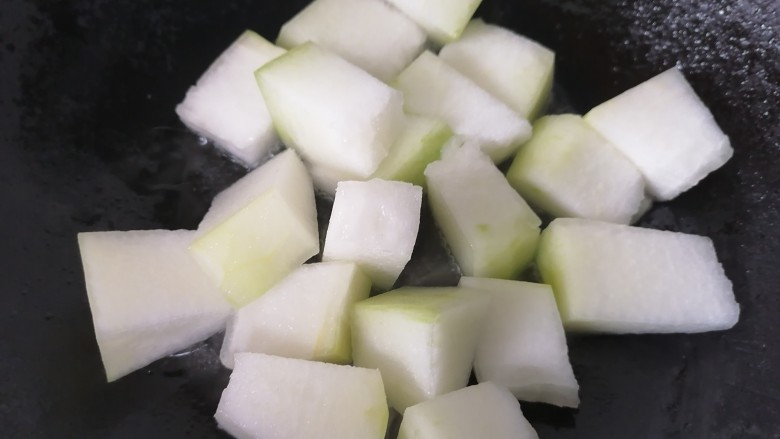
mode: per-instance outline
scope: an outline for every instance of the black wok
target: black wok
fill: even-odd
[[[0,233],[3,241],[0,302],[0,436],[8,438],[61,438],[224,437],[211,418],[228,375],[216,358],[218,338],[181,355],[163,359],[112,384],[105,383],[85,293],[75,236],[81,230],[194,227],[215,193],[246,172],[199,143],[180,124],[172,110],[190,84],[240,31],[250,27],[273,39],[281,23],[304,5],[305,1],[197,1],[3,0],[0,9]],[[713,1],[629,0],[485,0],[477,15],[535,38],[557,52],[558,110],[567,105],[580,112],[677,63],[733,142],[735,158],[695,188],[674,201],[657,205],[641,223],[646,226],[711,236],[742,307],[742,321],[731,331],[696,335],[571,337],[571,358],[581,386],[582,405],[578,412],[524,404],[524,409],[543,438],[780,438],[780,264],[780,14],[777,0]],[[421,270],[406,272],[404,279],[424,283],[452,282],[452,274],[428,217],[415,256]]]

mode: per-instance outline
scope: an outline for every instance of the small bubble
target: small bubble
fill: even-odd
[[[208,144],[208,139],[202,136],[199,136],[198,139],[198,144],[202,146],[204,146]]]

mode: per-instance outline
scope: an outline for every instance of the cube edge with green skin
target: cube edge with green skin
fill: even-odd
[[[250,202],[204,232],[189,247],[190,254],[207,274],[220,288],[233,306],[239,308],[265,292],[295,268],[319,252],[319,240],[316,222],[309,224],[302,216],[308,213],[295,211],[283,197],[281,191],[272,186],[268,190],[253,198]],[[261,239],[261,235],[272,233],[268,226],[269,220],[283,225],[289,233],[283,237],[276,230],[272,236],[279,240],[274,248],[287,250],[281,254],[272,255],[266,250],[262,253],[254,251],[251,240]],[[299,182],[301,191],[311,191],[310,180]],[[257,228],[250,225],[258,219],[267,224],[256,224]],[[258,272],[256,268],[267,268],[266,273]],[[261,167],[254,172],[263,172]],[[266,245],[256,247],[266,249]],[[255,264],[254,268],[246,264]]]
[[[202,221],[195,239],[189,246],[189,252],[205,273],[228,297],[234,307],[240,307],[259,295],[295,268],[319,251],[319,234],[311,179],[294,151],[288,150],[278,155],[266,164],[254,170],[215,197],[211,208]],[[285,250],[272,255],[273,247]],[[262,245],[257,244],[257,240],[263,241]]]
[[[420,287],[408,286],[398,288],[366,299],[355,304],[355,309],[370,311],[383,311],[392,310],[412,320],[424,323],[434,323],[438,321],[440,313],[455,301],[464,297],[464,291],[468,290],[455,287]],[[411,302],[414,297],[423,294],[420,298],[428,302],[422,304]]]
[[[327,334],[321,333],[321,337],[315,347],[315,360],[330,362],[341,364],[347,364],[352,362],[351,311],[355,304],[369,297],[371,286],[371,280],[356,263],[347,263],[352,265],[352,274],[348,286],[349,293],[344,297],[348,304],[342,317],[335,344],[330,344],[327,339],[322,337]]]
[[[447,124],[440,120],[423,116],[409,115],[406,123],[412,127],[407,128],[406,132],[412,130],[419,131],[421,127],[428,127],[422,138],[408,137],[402,134],[391,148],[386,158],[382,161],[372,177],[390,180],[403,181],[425,188],[424,170],[429,163],[440,158],[441,151],[447,142],[454,134]],[[412,149],[414,144],[419,144],[418,148]]]
[[[433,396],[421,396],[419,392],[440,394],[466,385],[470,371],[479,331],[489,303],[489,298],[467,289],[452,287],[403,287],[356,303],[352,311],[353,339],[353,358],[356,366],[377,368],[383,371],[383,379],[388,387],[389,404],[401,412],[407,407]],[[392,356],[403,355],[396,348],[370,341],[377,339],[377,335],[388,331],[389,326],[410,327],[417,331],[430,331],[430,339],[415,338],[413,343],[428,344],[420,351],[429,369],[425,374],[424,383],[411,382],[408,369],[400,372]],[[448,332],[440,333],[439,324],[452,325],[455,319],[468,326],[459,328],[468,331],[465,338],[458,338],[457,343],[446,338]],[[396,321],[388,326],[376,327],[380,314]],[[434,365],[429,362],[443,356],[436,362],[448,360],[442,369],[431,369]],[[397,337],[407,337],[406,333],[393,331]],[[434,343],[436,334],[446,337]],[[402,388],[396,381],[407,384]],[[463,382],[455,385],[454,380]],[[408,364],[403,367],[417,367]],[[417,386],[424,385],[425,389]]]

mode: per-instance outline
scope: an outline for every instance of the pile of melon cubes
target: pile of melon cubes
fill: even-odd
[[[512,31],[471,18],[480,0],[316,0],[283,26],[275,45],[247,30],[210,66],[176,110],[183,122],[253,170],[217,196],[196,231],[82,232],[79,239],[89,301],[107,378],[111,381],[225,330],[220,359],[233,372],[215,414],[220,427],[238,438],[385,438],[390,408],[402,414],[399,438],[536,438],[536,433],[523,416],[518,399],[577,408],[579,388],[568,357],[566,331],[607,333],[694,332],[728,329],[738,321],[739,307],[709,238],[629,226],[657,201],[671,200],[727,161],[732,153],[729,141],[678,69],[670,69],[581,115],[567,114],[536,118],[544,109],[552,85],[554,53]],[[394,287],[416,244],[422,207],[429,208],[463,274],[458,287]],[[314,191],[334,195],[332,214],[321,250]],[[535,267],[543,283],[516,281],[527,267]],[[543,231],[538,211],[554,219]],[[288,148],[268,159],[280,141]],[[505,176],[496,165],[512,160]],[[479,384],[467,388],[472,368]],[[322,262],[306,263],[320,253]]]

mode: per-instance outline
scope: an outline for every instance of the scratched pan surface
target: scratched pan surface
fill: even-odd
[[[0,436],[8,438],[55,438],[224,437],[211,418],[228,375],[216,361],[217,339],[161,361],[109,385],[104,382],[80,270],[75,233],[88,230],[194,227],[213,195],[245,172],[183,129],[172,110],[189,85],[243,28],[252,28],[273,39],[281,23],[304,5],[305,1],[161,1],[153,2],[3,0],[0,10],[0,237],[2,244],[0,295]],[[581,386],[582,407],[577,412],[527,404],[523,408],[543,438],[780,438],[780,267],[776,261],[780,251],[780,28],[776,0],[696,2],[655,1],[485,0],[478,14],[537,39],[557,52],[557,108],[583,111],[677,62],[733,141],[735,156],[724,168],[675,201],[657,205],[642,223],[647,226],[711,236],[743,308],[742,321],[729,332],[697,335],[571,337],[571,358]],[[422,284],[451,283],[457,276],[426,216],[412,269],[404,273],[403,281]],[[328,205],[320,202],[325,220]]]

